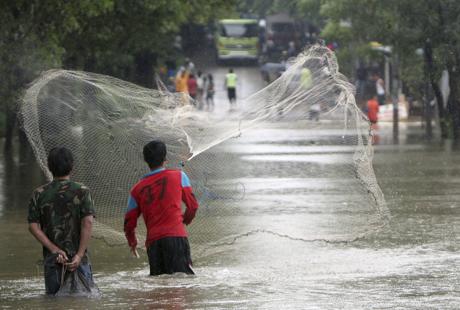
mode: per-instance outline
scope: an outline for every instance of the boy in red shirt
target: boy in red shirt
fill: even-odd
[[[376,124],[378,120],[379,104],[377,100],[377,96],[375,94],[372,99],[368,100],[367,105],[367,113],[369,121],[373,124]]]
[[[131,190],[128,202],[128,206],[125,218],[124,229],[127,240],[133,254],[136,255],[137,240],[135,234],[138,217],[142,214],[147,228],[146,246],[150,265],[150,275],[171,274],[177,272],[183,272],[187,274],[194,274],[191,267],[192,263],[189,244],[185,225],[190,224],[198,208],[198,204],[191,187],[189,179],[185,173],[179,170],[164,169],[167,151],[165,143],[158,141],[150,141],[143,149],[144,158],[151,171],[142,178]],[[186,212],[182,214],[181,204],[183,200],[186,206]]]
[[[189,78],[187,82],[188,90],[188,91],[191,98],[196,99],[197,91],[197,86],[198,88],[197,81],[192,73],[191,75],[190,73]]]

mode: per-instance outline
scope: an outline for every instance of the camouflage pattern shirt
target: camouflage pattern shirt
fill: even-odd
[[[41,228],[48,238],[52,242],[61,249],[65,251],[70,258],[78,252],[80,240],[81,221],[84,217],[95,214],[93,203],[89,189],[83,185],[69,180],[55,180],[38,188],[34,191],[29,205],[28,223],[39,223]],[[44,258],[51,253],[44,247],[43,252]]]

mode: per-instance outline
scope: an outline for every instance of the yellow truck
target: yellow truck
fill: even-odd
[[[216,37],[217,62],[229,59],[244,59],[257,60],[258,58],[259,33],[258,20],[254,19],[224,19],[219,21],[218,25],[218,29]]]

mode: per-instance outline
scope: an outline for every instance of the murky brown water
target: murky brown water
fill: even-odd
[[[15,149],[12,155],[0,157],[0,275],[0,307],[6,309],[94,309],[99,308],[114,309],[143,308],[160,309],[448,309],[460,309],[460,152],[447,145],[421,142],[419,125],[402,124],[398,146],[392,143],[391,125],[381,125],[374,164],[378,180],[384,192],[393,216],[389,227],[367,238],[349,243],[305,242],[262,231],[244,236],[229,244],[194,253],[196,277],[174,275],[149,278],[145,253],[140,260],[131,258],[126,247],[110,247],[98,239],[91,242],[91,249],[95,279],[104,295],[99,299],[48,298],[44,296],[44,285],[38,261],[41,257],[41,248],[28,232],[26,223],[27,203],[32,189],[44,181],[31,153],[27,150]],[[231,225],[250,227],[252,223],[270,223],[271,227],[282,227],[294,235],[301,230],[318,224],[324,219],[317,207],[337,202],[330,192],[318,190],[327,183],[335,194],[347,195],[345,183],[326,175],[322,179],[307,178],[301,173],[304,167],[328,170],[346,149],[331,146],[295,145],[291,143],[294,136],[288,129],[271,130],[269,143],[263,129],[242,137],[245,147],[228,149],[248,165],[243,179],[252,209],[241,216],[233,216]],[[309,200],[313,203],[302,209],[296,208],[298,200]],[[308,192],[298,190],[305,187],[312,190]]]
[[[375,169],[393,215],[390,228],[366,239],[347,244],[309,243],[289,239],[262,232],[239,239],[232,245],[218,247],[195,259],[197,277],[180,276],[148,277],[146,259],[137,260],[130,258],[126,248],[110,247],[98,240],[93,240],[91,247],[96,280],[103,293],[102,299],[56,299],[44,297],[41,270],[36,266],[41,254],[40,247],[27,232],[26,225],[27,200],[32,189],[44,180],[30,153],[17,150],[12,157],[1,157],[1,172],[0,246],[3,250],[0,259],[1,308],[59,308],[78,309],[103,307],[120,309],[133,308],[195,309],[379,309],[393,308],[410,309],[458,309],[460,302],[460,242],[459,235],[460,215],[460,159],[458,152],[442,146],[430,145],[411,140],[409,133],[415,129],[411,127],[403,132],[408,140],[399,145],[376,146]],[[311,149],[290,148],[281,142],[276,145],[265,145],[262,158],[251,152],[249,160],[269,167],[273,155],[278,163],[286,155],[284,167],[297,167],[299,161],[315,162],[307,159],[314,155],[317,161],[324,153],[326,165],[330,149],[319,150],[311,155]],[[278,222],[296,223],[318,215],[304,210],[296,213],[290,202],[297,200],[292,181],[287,183],[277,199],[285,202],[284,207],[279,207]],[[270,179],[279,177],[267,171],[262,177],[252,176],[251,186],[270,187]],[[271,215],[259,208],[251,220],[262,221]],[[297,177],[296,168],[286,172],[292,179]],[[246,143],[252,143],[255,136],[248,136]],[[282,149],[284,154],[276,155]]]

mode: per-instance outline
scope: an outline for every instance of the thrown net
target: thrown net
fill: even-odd
[[[369,122],[356,105],[353,94],[353,87],[338,71],[338,67],[334,54],[324,47],[313,46],[288,63],[286,71],[277,79],[258,92],[238,103],[237,107],[228,111],[216,97],[215,109],[197,109],[196,103],[184,94],[144,88],[112,77],[79,71],[51,70],[44,73],[27,89],[19,111],[23,127],[41,167],[48,178],[52,177],[46,167],[47,151],[56,146],[64,146],[72,150],[76,159],[73,179],[91,187],[97,214],[96,236],[104,238],[109,244],[124,244],[123,221],[129,190],[148,169],[142,158],[142,146],[153,139],[162,139],[168,146],[168,167],[184,170],[189,176],[200,204],[199,212],[189,229],[192,246],[224,243],[236,236],[262,231],[304,240],[351,240],[385,224],[389,212],[373,172],[371,137]],[[140,220],[137,232],[140,245],[145,236],[145,228]]]

